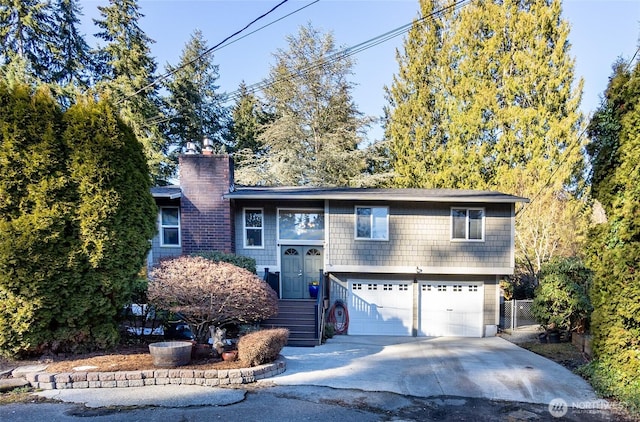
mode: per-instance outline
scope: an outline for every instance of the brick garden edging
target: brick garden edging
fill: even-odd
[[[103,388],[138,387],[152,385],[183,384],[187,385],[218,386],[249,383],[283,373],[286,368],[285,361],[281,357],[271,363],[249,368],[217,370],[200,370],[173,368],[169,369],[157,369],[138,371],[92,372],[83,371],[63,373],[36,372],[27,374],[26,378],[32,387],[45,390],[58,389]]]

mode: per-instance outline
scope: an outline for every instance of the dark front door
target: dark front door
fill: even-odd
[[[283,299],[295,299],[310,298],[308,290],[308,284],[313,281],[317,281],[319,276],[319,272],[322,267],[322,247],[318,246],[283,246],[281,250],[281,262],[282,296]]]

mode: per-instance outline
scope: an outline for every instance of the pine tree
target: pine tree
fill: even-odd
[[[578,109],[581,97],[582,80],[574,87],[574,61],[569,57],[568,24],[561,19],[560,0],[487,0],[470,3],[455,10],[451,1],[423,0],[421,4],[422,17],[412,29],[405,43],[404,54],[398,54],[400,70],[388,92],[390,106],[387,112],[386,132],[397,178],[396,185],[406,187],[465,188],[498,190],[531,198],[534,202],[517,217],[517,261],[535,277],[544,262],[553,256],[570,254],[577,249],[575,232],[580,230],[576,217],[584,205],[574,197],[584,187],[582,177],[584,166],[579,135],[583,118]]]
[[[49,82],[51,78],[49,68],[52,58],[52,52],[55,48],[55,41],[52,36],[53,31],[50,5],[48,1],[40,0],[0,0],[0,70],[7,80],[11,78],[19,82],[33,82],[34,79]]]
[[[144,15],[139,10],[137,0],[109,0],[109,6],[98,6],[102,18],[93,22],[102,30],[95,35],[108,43],[96,52],[105,69],[101,69],[101,79],[98,84],[98,90],[106,97],[117,104],[122,119],[131,126],[136,136],[143,145],[152,176],[156,182],[161,182],[170,175],[172,168],[165,154],[168,146],[158,127],[158,122],[163,120],[160,110],[160,102],[157,86],[152,83],[156,69],[155,59],[151,57],[149,45],[153,42],[137,24]]]
[[[216,92],[219,87],[216,83],[218,78],[218,66],[212,63],[212,53],[204,54],[209,49],[201,31],[196,30],[183,50],[179,63],[176,67],[167,65],[166,70],[172,76],[164,83],[169,95],[164,99],[166,112],[169,119],[167,127],[167,133],[173,147],[177,147],[177,152],[181,152],[188,142],[192,142],[197,145],[201,145],[204,138],[210,139],[214,144],[214,150],[223,151],[229,147],[228,120],[228,110],[222,105],[221,96]]]
[[[263,155],[265,150],[260,138],[266,127],[273,120],[273,116],[266,112],[263,105],[258,97],[252,93],[248,91],[246,84],[242,82],[238,90],[238,98],[232,109],[231,138],[233,144],[234,154],[234,159],[236,168],[240,168],[249,163],[256,157]]]
[[[276,64],[271,67],[269,79],[265,81],[264,101],[267,112],[273,116],[273,120],[265,127],[259,138],[265,149],[265,153],[254,155],[236,174],[238,182],[250,184],[281,185],[346,186],[363,173],[366,167],[365,154],[357,148],[362,141],[361,133],[370,120],[361,116],[354,103],[351,94],[353,86],[348,80],[353,64],[349,57],[338,55],[332,34],[323,34],[310,26],[301,27],[297,36],[287,36],[288,49],[278,51],[275,55]]]
[[[385,108],[385,137],[389,142],[389,150],[395,175],[393,183],[396,187],[411,188],[419,187],[426,188],[440,187],[449,183],[440,181],[437,176],[448,164],[443,155],[448,145],[444,142],[446,130],[444,123],[445,114],[441,102],[444,96],[446,81],[444,64],[446,60],[439,58],[443,54],[444,28],[445,22],[440,14],[434,13],[439,10],[439,1],[421,1],[421,11],[423,18],[414,23],[405,42],[403,55],[398,51],[395,56],[399,64],[398,74],[394,75],[392,86],[386,89],[389,106]]]
[[[238,98],[232,110],[232,122],[231,135],[234,145],[234,149],[238,151],[246,149],[250,150],[253,154],[258,153],[261,149],[261,145],[259,138],[265,125],[268,121],[268,116],[264,111],[259,99],[252,93],[248,91],[246,84],[242,82],[238,90]]]
[[[636,409],[640,409],[640,361],[638,357],[638,340],[640,336],[640,215],[640,90],[640,61],[631,70],[631,65],[619,60],[614,66],[614,71],[601,104],[591,120],[589,127],[591,139],[588,150],[590,154],[592,167],[592,197],[602,205],[603,216],[591,229],[587,245],[588,262],[594,273],[594,281],[589,292],[594,309],[592,316],[593,349],[596,360],[592,363],[593,373],[592,381],[608,395],[615,396]]]

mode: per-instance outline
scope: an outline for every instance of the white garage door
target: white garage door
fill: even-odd
[[[419,336],[447,336],[482,337],[483,331],[483,283],[477,282],[420,282],[420,301]]]
[[[384,281],[358,281],[349,281],[349,300],[348,304],[349,320],[349,326],[348,333],[354,335],[411,335],[413,315],[412,311],[413,297],[412,282]]]

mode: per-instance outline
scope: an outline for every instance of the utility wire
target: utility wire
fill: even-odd
[[[295,78],[301,78],[314,70],[359,53],[408,32],[413,26],[428,19],[432,19],[436,16],[449,10],[456,10],[461,8],[472,0],[460,0],[448,6],[444,7],[429,14],[421,17],[410,23],[401,26],[350,47],[348,47],[314,63],[312,63],[296,72],[281,77],[266,79],[246,87],[244,92],[253,93],[260,91],[267,87],[276,83]],[[238,99],[242,94],[242,90],[238,89],[226,95],[222,102],[227,102]]]
[[[223,39],[223,40],[207,50],[197,57],[162,75],[143,87],[136,91],[119,102],[120,103],[133,97],[143,91],[153,86],[184,68],[200,60],[208,54],[221,46],[232,38],[244,31],[256,22],[262,19],[273,12],[289,0],[283,0],[268,11],[259,16],[250,22],[241,29]]]

